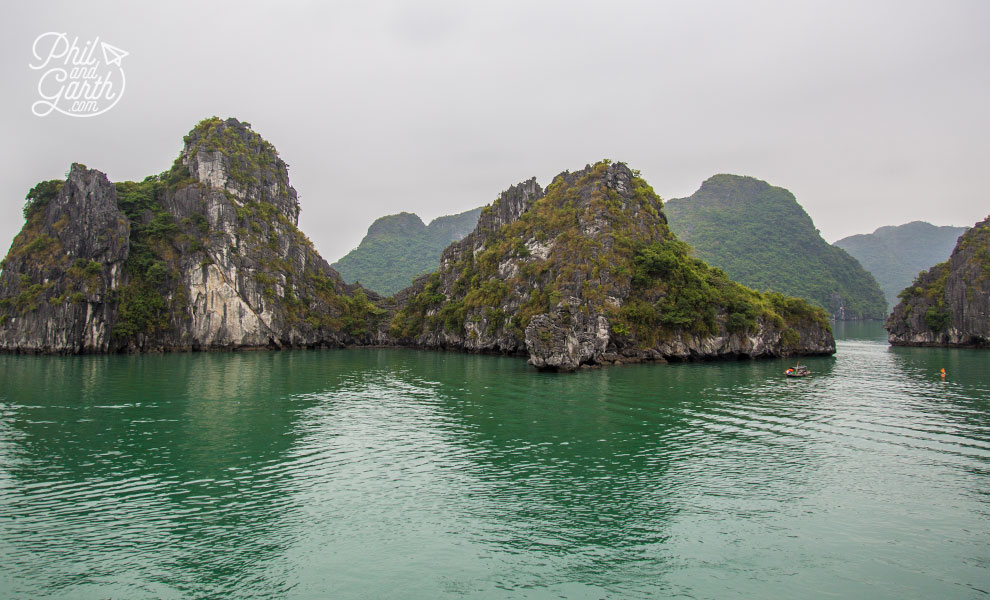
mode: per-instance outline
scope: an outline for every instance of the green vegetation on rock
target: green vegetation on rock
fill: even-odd
[[[837,241],[833,245],[843,249],[859,261],[878,281],[890,308],[897,303],[899,292],[910,285],[917,273],[937,263],[945,261],[952,251],[959,237],[966,231],[967,227],[937,226],[925,222],[915,221],[904,225],[882,227],[869,234],[853,235]]]
[[[852,257],[843,250],[830,245],[820,236],[811,219],[789,191],[750,177],[731,175],[716,175],[706,181],[696,193],[687,198],[668,200],[665,210],[672,230],[693,248],[697,257],[724,270],[733,279],[758,290],[770,290],[803,298],[827,309],[838,319],[880,319],[886,313],[886,303],[876,280]]]
[[[802,300],[777,293],[761,293],[730,280],[725,272],[691,256],[689,245],[673,238],[642,248],[634,255],[631,299],[619,312],[614,326],[628,325],[642,342],[651,345],[657,342],[657,336],[687,330],[704,335],[716,335],[722,326],[728,333],[756,333],[759,318],[772,323],[778,328],[800,319],[815,323],[830,331],[827,313]]]
[[[427,227],[416,214],[404,213],[379,218],[371,226],[359,245],[331,266],[339,271],[346,282],[359,282],[365,287],[385,295],[391,295],[408,286],[418,276],[436,270],[440,263],[441,253],[450,243],[461,239],[474,229],[482,209],[478,208],[460,214],[440,217],[432,221]]]
[[[140,182],[119,182],[115,184],[118,208],[130,219],[129,253],[123,267],[129,280],[120,290],[120,302],[118,316],[112,332],[116,338],[126,340],[139,334],[150,335],[167,329],[174,318],[178,318],[185,309],[185,295],[178,284],[180,279],[178,257],[175,244],[179,229],[173,217],[161,203],[169,186],[153,175]]]
[[[25,220],[30,220],[33,215],[43,210],[56,195],[64,183],[64,181],[58,180],[41,181],[28,192],[22,212]]]

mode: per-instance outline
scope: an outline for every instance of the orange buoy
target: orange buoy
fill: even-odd
[[[944,368],[942,368],[940,372],[941,372],[941,377],[943,380],[946,376],[946,372]]]

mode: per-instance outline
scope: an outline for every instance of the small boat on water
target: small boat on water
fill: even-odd
[[[803,377],[811,375],[810,369],[806,365],[797,364],[794,368],[788,368],[785,372],[786,377]]]

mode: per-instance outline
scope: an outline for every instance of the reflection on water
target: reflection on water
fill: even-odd
[[[291,428],[301,400],[293,397],[298,381],[288,376],[301,355],[267,353],[261,354],[82,357],[7,357],[4,367],[3,444],[0,448],[1,514],[11,517],[3,523],[4,564],[10,569],[11,589],[28,593],[40,585],[50,593],[64,592],[72,597],[121,595],[184,596],[200,589],[190,581],[246,582],[270,559],[279,557],[291,540],[280,539],[271,529],[284,515],[287,477],[277,469],[268,471],[296,441]],[[266,578],[264,588],[277,592],[280,582]],[[273,370],[285,376],[271,378]]]
[[[795,381],[781,376],[789,361],[627,366],[560,375],[536,373],[519,359],[399,350],[368,350],[93,357],[0,357],[0,596],[131,597],[532,597],[773,597],[970,598],[990,590],[986,540],[990,530],[990,432],[986,354],[970,351],[887,348],[881,332],[867,327],[837,329],[839,355],[805,360],[815,376]]]

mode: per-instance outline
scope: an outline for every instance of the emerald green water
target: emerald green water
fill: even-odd
[[[791,361],[626,366],[561,375],[536,373],[520,359],[400,350],[360,350],[77,357],[0,356],[0,597],[129,598],[444,598],[981,598],[990,592],[990,352],[889,348],[876,325],[839,327],[837,356],[807,360],[814,377],[788,381],[781,374]]]

